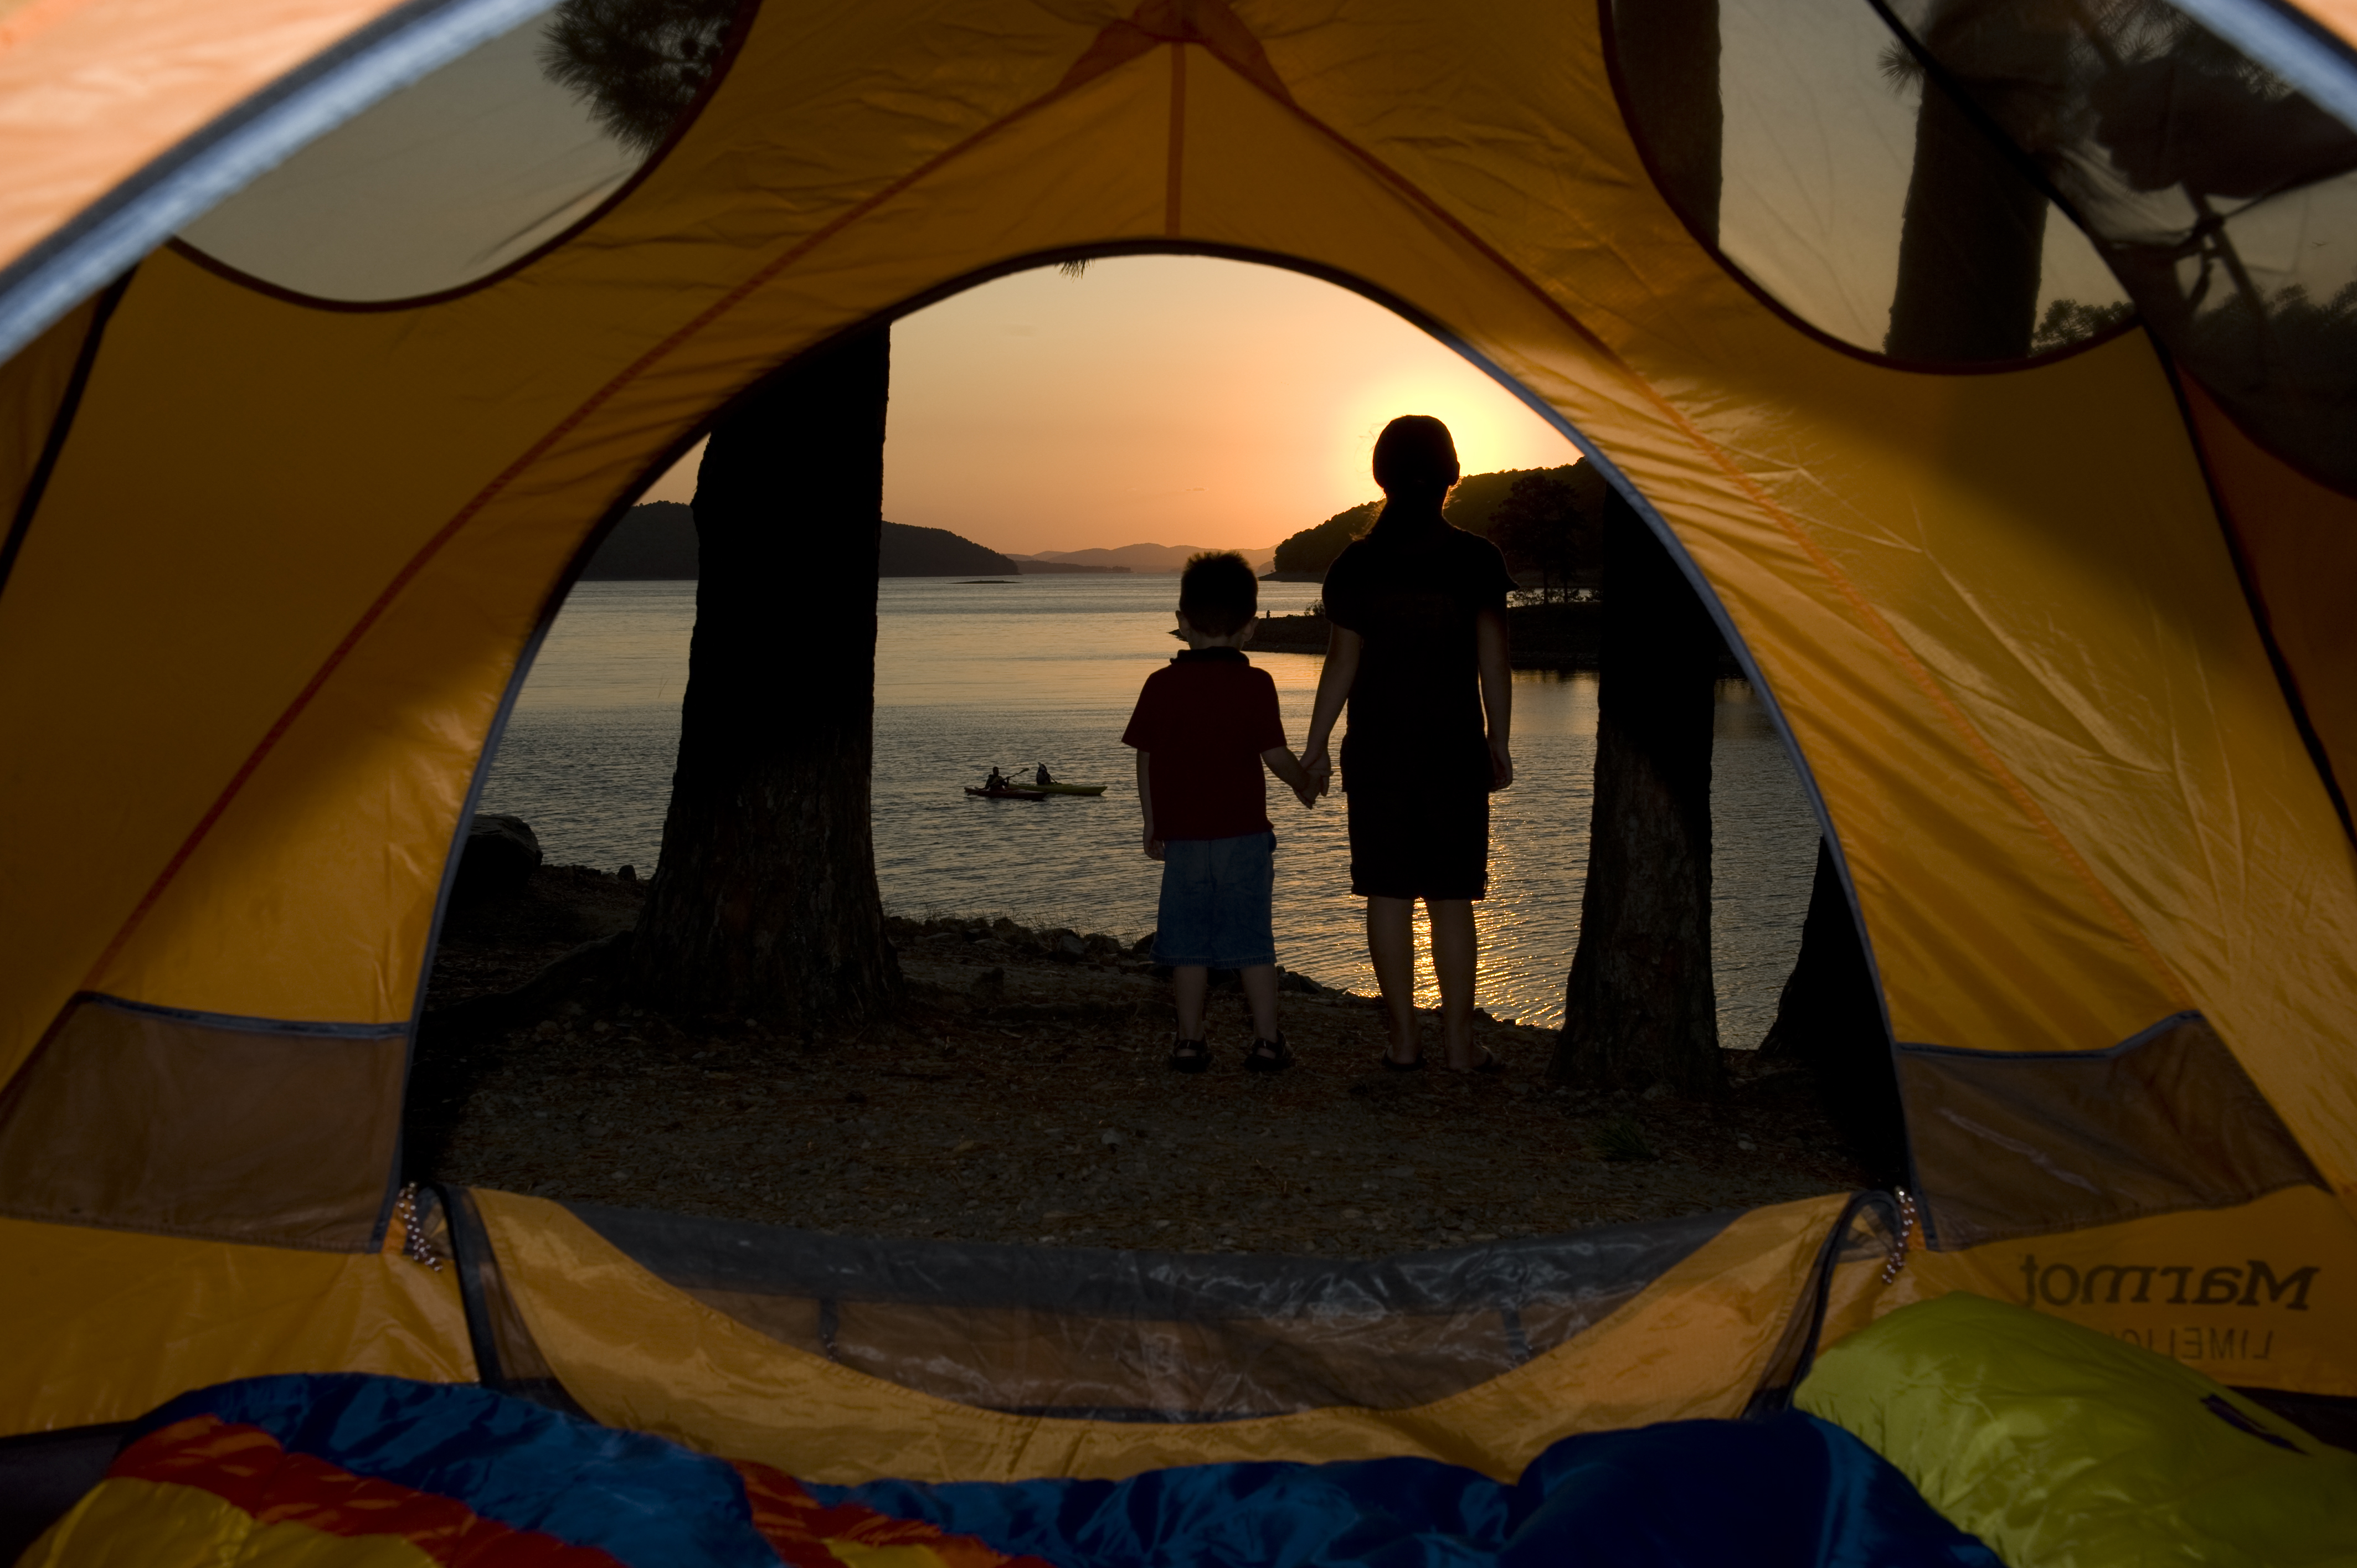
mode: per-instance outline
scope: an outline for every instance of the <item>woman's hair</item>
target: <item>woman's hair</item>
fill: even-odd
[[[1191,556],[1181,576],[1178,609],[1196,631],[1209,637],[1229,637],[1241,630],[1254,618],[1257,608],[1257,579],[1244,557],[1233,552],[1209,552]]]
[[[1372,452],[1373,478],[1388,497],[1438,499],[1457,483],[1461,470],[1450,432],[1443,422],[1430,415],[1405,415],[1392,420],[1379,435]]]

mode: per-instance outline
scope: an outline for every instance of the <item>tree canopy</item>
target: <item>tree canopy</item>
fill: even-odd
[[[1490,520],[1489,536],[1504,554],[1509,570],[1517,575],[1536,572],[1548,596],[1568,594],[1575,586],[1592,586],[1600,571],[1603,547],[1603,507],[1609,486],[1587,464],[1561,472],[1527,473],[1516,478]]]
[[[1590,521],[1591,534],[1600,512],[1605,482],[1584,462],[1547,469],[1500,471],[1466,476],[1451,494],[1443,513],[1454,526],[1488,537],[1492,535],[1493,521],[1520,479],[1546,478],[1568,485]],[[1351,542],[1372,528],[1383,504],[1375,499],[1336,514],[1318,525],[1292,535],[1277,546],[1274,565],[1278,572],[1323,572]]]

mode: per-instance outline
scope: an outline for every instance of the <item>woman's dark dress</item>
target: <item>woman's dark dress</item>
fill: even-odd
[[[1340,757],[1347,803],[1353,894],[1402,898],[1478,899],[1486,896],[1491,768],[1479,682],[1475,617],[1484,607],[1501,611],[1513,584],[1497,547],[1479,536],[1442,524],[1406,525],[1387,521],[1346,549],[1329,571],[1322,594],[1329,621],[1361,635],[1365,645],[1348,703],[1349,723]]]

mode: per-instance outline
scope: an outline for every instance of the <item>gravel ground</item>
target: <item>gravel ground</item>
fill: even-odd
[[[1113,939],[939,918],[892,923],[912,998],[897,1018],[841,1037],[783,1040],[748,1022],[658,1017],[587,983],[537,1021],[489,1029],[429,1019],[409,1102],[412,1171],[436,1179],[564,1198],[886,1236],[1057,1244],[1367,1256],[1769,1203],[1867,1183],[1797,1074],[1760,1076],[1747,1053],[1727,1053],[1738,1088],[1719,1102],[1588,1093],[1544,1083],[1554,1032],[1479,1019],[1479,1034],[1507,1070],[1474,1079],[1382,1069],[1383,1020],[1374,1002],[1289,976],[1282,1014],[1299,1061],[1283,1075],[1247,1074],[1240,1059],[1252,1032],[1238,992],[1214,993],[1211,1071],[1177,1076],[1163,1066],[1170,1032],[1167,985]],[[542,869],[520,899],[452,917],[429,992],[436,1008],[513,988],[576,944],[630,927],[642,889],[587,867]]]

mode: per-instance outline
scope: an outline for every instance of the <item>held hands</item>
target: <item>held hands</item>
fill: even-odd
[[[1297,778],[1291,781],[1295,794],[1306,809],[1314,807],[1316,800],[1329,791],[1331,770],[1331,764],[1322,745],[1315,745],[1306,749],[1297,767]]]
[[[1265,750],[1262,755],[1263,762],[1284,781],[1305,808],[1312,807],[1318,796],[1325,792],[1326,781],[1324,774],[1309,767],[1308,756],[1297,759],[1289,749],[1281,746]]]
[[[1297,789],[1306,807],[1316,798],[1329,793],[1332,771],[1332,763],[1325,743],[1321,741],[1313,741],[1306,746],[1299,763],[1308,780],[1308,793]]]

